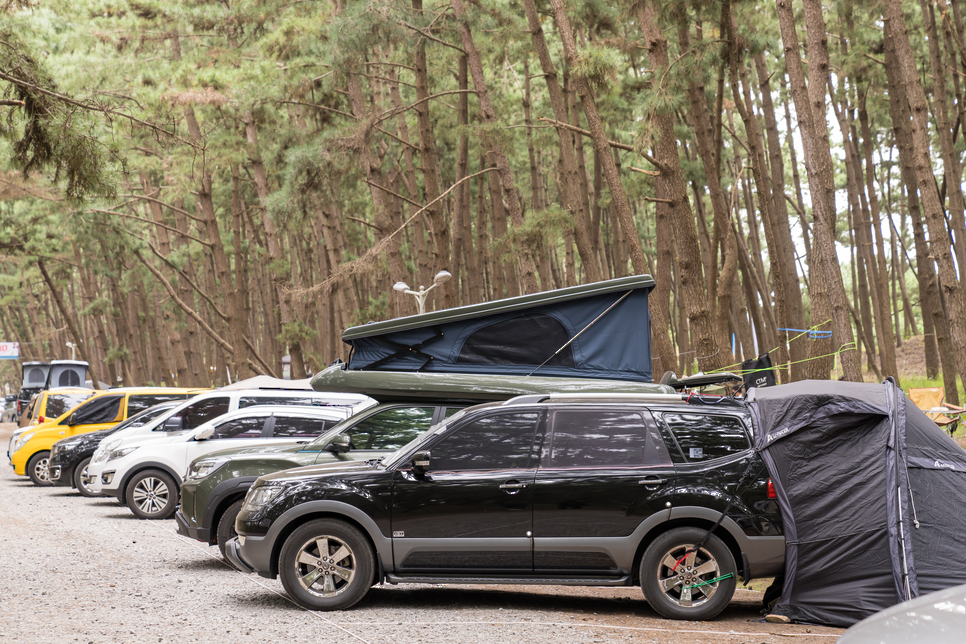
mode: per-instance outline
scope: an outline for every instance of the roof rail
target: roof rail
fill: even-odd
[[[564,392],[559,393],[524,395],[515,397],[505,402],[504,405],[512,405],[535,404],[547,402],[590,402],[594,401],[603,402],[607,401],[616,402],[636,402],[672,404],[687,404],[687,396],[680,394],[613,393],[571,393]]]

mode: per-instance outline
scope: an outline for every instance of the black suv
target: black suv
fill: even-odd
[[[359,601],[373,583],[510,583],[621,586],[640,585],[652,608],[669,619],[710,619],[729,603],[740,575],[746,580],[779,574],[785,562],[781,520],[762,460],[752,451],[749,416],[742,402],[696,395],[525,395],[506,402],[469,407],[382,461],[302,467],[259,478],[248,493],[235,525],[239,536],[227,544],[227,555],[237,567],[274,579],[279,574],[288,593],[306,609],[344,610]]]

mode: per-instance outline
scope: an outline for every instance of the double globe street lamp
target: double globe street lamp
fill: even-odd
[[[433,283],[428,289],[421,285],[418,291],[411,290],[407,283],[400,281],[393,285],[393,289],[400,292],[412,295],[416,297],[420,314],[425,313],[425,302],[428,295],[433,289],[449,280],[452,276],[447,270],[441,270],[435,275]]]

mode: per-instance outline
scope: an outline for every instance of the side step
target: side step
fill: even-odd
[[[439,576],[415,575],[407,576],[389,573],[386,576],[386,581],[391,584],[408,583],[457,584],[505,584],[528,585],[561,585],[584,586],[631,586],[631,576],[627,575],[617,578],[568,578],[546,577],[495,577]]]

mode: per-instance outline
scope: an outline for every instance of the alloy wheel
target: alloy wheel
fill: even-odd
[[[135,485],[132,496],[133,503],[145,514],[156,514],[166,507],[170,493],[167,484],[159,478],[149,476],[142,479]]]
[[[326,598],[337,596],[349,587],[356,573],[355,555],[346,542],[333,536],[324,535],[310,539],[299,548],[295,563],[298,581],[305,590],[315,595]]]
[[[661,558],[661,562],[656,571],[658,584],[667,599],[672,603],[682,607],[697,607],[709,601],[715,594],[721,581],[721,574],[719,564],[712,554],[706,548],[694,549],[694,544],[680,544],[667,551]]]

